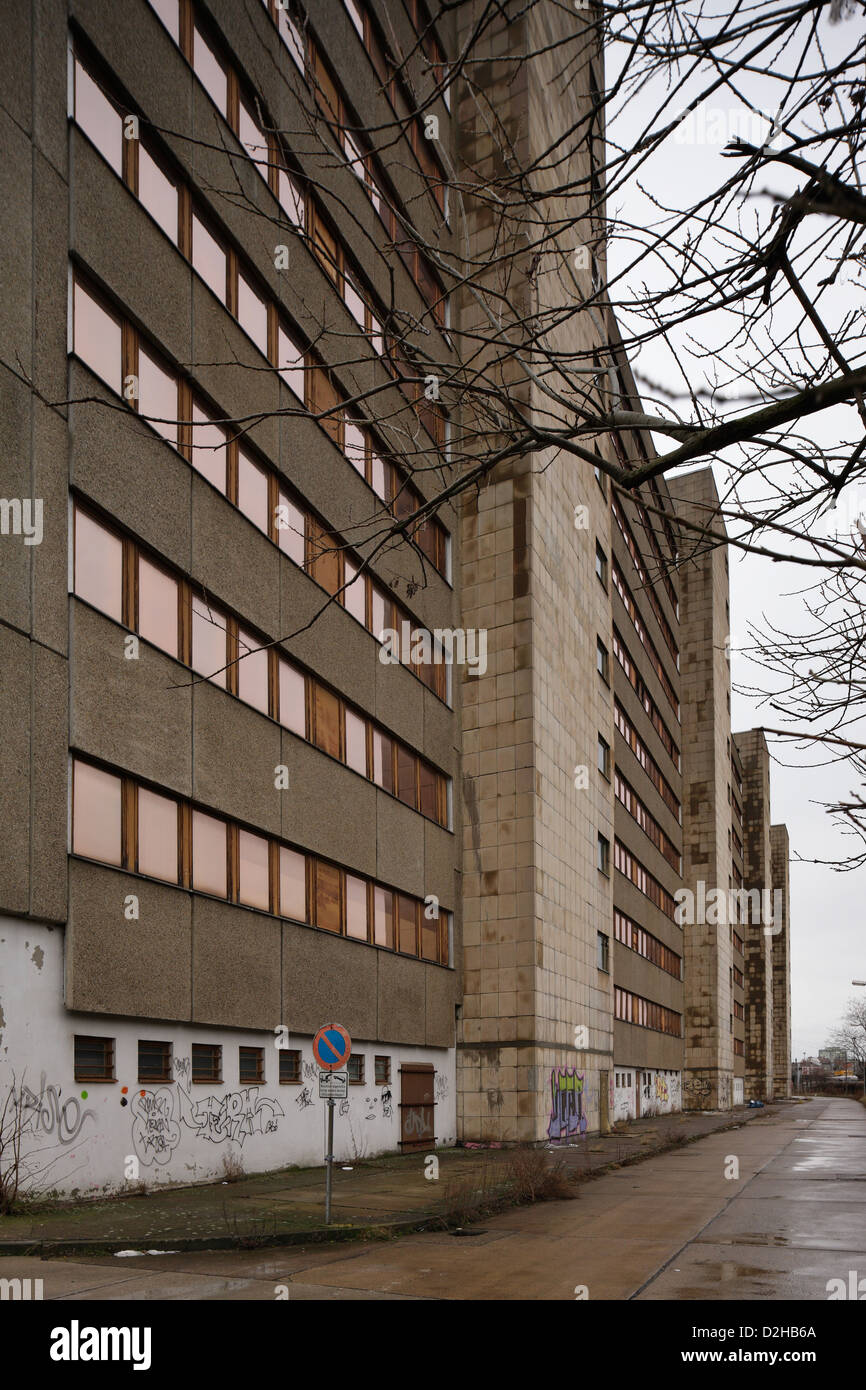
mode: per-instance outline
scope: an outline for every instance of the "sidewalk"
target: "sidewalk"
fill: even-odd
[[[65,1255],[71,1254],[245,1248],[389,1236],[438,1224],[454,1209],[455,1190],[484,1178],[504,1181],[513,1150],[482,1148],[438,1150],[439,1180],[425,1179],[425,1152],[366,1160],[347,1170],[335,1165],[331,1227],[324,1227],[324,1168],[294,1169],[248,1177],[232,1184],[218,1183],[57,1207],[0,1218],[0,1255],[22,1254]],[[722,1130],[774,1118],[790,1101],[758,1109],[739,1108],[732,1112],[675,1114],[636,1121],[607,1136],[591,1135],[570,1145],[553,1146],[547,1151],[550,1162],[561,1156],[567,1167],[588,1178],[610,1168]]]

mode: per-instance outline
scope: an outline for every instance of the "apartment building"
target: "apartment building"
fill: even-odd
[[[440,159],[411,123],[398,125],[409,97],[394,48],[413,54],[412,83],[438,114],[441,150],[453,142],[448,106],[432,89],[441,55],[419,3],[398,7],[323,0],[306,11],[272,0],[240,7],[231,0],[54,0],[14,6],[5,16],[7,51],[36,56],[7,69],[2,132],[7,293],[0,323],[5,431],[2,494],[41,506],[42,543],[4,533],[0,633],[4,723],[0,916],[0,1093],[19,1117],[28,1181],[60,1191],[121,1189],[126,1183],[203,1180],[239,1163],[248,1171],[323,1160],[323,1115],[310,1043],[319,1026],[339,1021],[353,1036],[348,1093],[335,1118],[338,1157],[433,1146],[456,1138],[455,1019],[462,992],[458,763],[461,686],[431,634],[457,625],[460,540],[455,510],[422,511],[447,474],[448,415],[419,391],[412,335],[449,355],[445,290],[411,234],[447,246],[452,235]],[[385,131],[381,153],[346,127]],[[386,325],[397,310],[410,326],[395,345]]]

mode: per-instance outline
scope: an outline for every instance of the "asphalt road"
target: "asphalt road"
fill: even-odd
[[[42,1278],[44,1300],[80,1301],[199,1300],[572,1300],[581,1295],[593,1300],[827,1300],[830,1279],[849,1284],[851,1270],[866,1277],[866,1109],[852,1099],[818,1099],[779,1107],[777,1113],[586,1183],[575,1200],[516,1209],[482,1223],[472,1235],[429,1233],[369,1244],[149,1256],[0,1260],[0,1278]]]

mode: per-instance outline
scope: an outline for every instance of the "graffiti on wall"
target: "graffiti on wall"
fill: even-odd
[[[95,1119],[95,1112],[91,1109],[82,1109],[78,1097],[72,1096],[61,1104],[61,1088],[53,1085],[46,1085],[46,1074],[43,1070],[40,1078],[39,1091],[35,1094],[23,1081],[16,1097],[13,1091],[13,1103],[22,1114],[21,1130],[35,1135],[40,1134],[55,1138],[63,1147],[72,1144],[79,1137],[88,1118]]]
[[[667,1079],[660,1073],[656,1073],[655,1080],[656,1099],[661,1103],[668,1104],[670,1099],[668,1084]]]
[[[551,1097],[551,1109],[548,1128],[548,1139],[553,1140],[562,1140],[580,1136],[586,1133],[587,1125],[584,1103],[585,1074],[571,1068],[554,1068],[550,1075]]]
[[[141,1091],[132,1098],[132,1143],[139,1160],[146,1165],[167,1163],[181,1139],[181,1123],[197,1136],[215,1144],[231,1140],[242,1146],[249,1135],[276,1133],[278,1120],[285,1115],[278,1101],[259,1094],[259,1087],[250,1087],[222,1095],[207,1095],[194,1102],[180,1083],[173,1088],[161,1087],[155,1091]]]

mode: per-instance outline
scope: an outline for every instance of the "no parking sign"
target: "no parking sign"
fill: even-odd
[[[319,1029],[313,1040],[313,1053],[315,1061],[322,1070],[331,1071],[345,1068],[351,1053],[351,1039],[346,1029],[340,1024],[332,1023]]]

